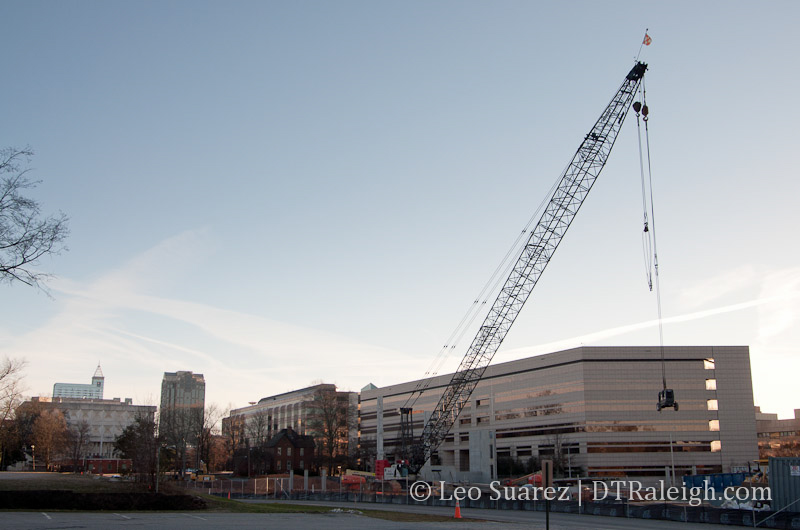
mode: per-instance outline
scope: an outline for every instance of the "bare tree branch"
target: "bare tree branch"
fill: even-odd
[[[28,171],[21,169],[21,163],[30,161],[33,153],[30,149],[0,148],[0,282],[12,283],[18,281],[28,285],[43,288],[42,284],[53,275],[35,269],[41,258],[51,254],[55,255],[66,249],[64,242],[69,233],[67,216],[63,213],[43,217],[38,202],[23,195],[25,191],[35,188],[39,182],[30,180],[27,175]]]
[[[22,395],[24,391],[22,370],[26,364],[25,360],[6,358],[0,364],[0,468],[5,468],[7,454],[14,443],[15,434],[15,426],[13,421],[16,409],[22,401]]]

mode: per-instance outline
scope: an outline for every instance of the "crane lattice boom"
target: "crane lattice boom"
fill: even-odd
[[[481,378],[543,272],[605,164],[647,67],[645,63],[637,62],[580,146],[562,176],[540,219],[533,230],[514,266],[458,368],[425,425],[420,438],[411,448],[410,466],[415,473],[425,464],[447,435]]]

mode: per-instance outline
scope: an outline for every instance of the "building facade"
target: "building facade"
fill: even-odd
[[[357,444],[357,410],[358,394],[354,392],[339,392],[334,384],[321,384],[264,398],[246,407],[232,410],[229,417],[222,419],[222,433],[231,440],[235,453],[245,454],[246,448],[262,448],[287,428],[300,436],[313,435],[318,445],[317,456],[326,455],[330,458],[330,452],[327,448],[333,440],[333,453],[338,458],[345,458],[353,452]],[[339,433],[335,440],[325,439],[319,431],[323,429],[321,416],[333,418],[335,430]],[[333,415],[319,413],[321,408],[330,413],[336,411]]]
[[[76,398],[103,399],[104,383],[104,376],[99,363],[90,384],[64,383],[55,383],[53,390],[53,398]]]
[[[663,364],[660,347],[583,347],[490,366],[428,466],[428,471],[447,470],[449,479],[487,481],[498,477],[498,463],[507,461],[538,464],[541,459],[552,459],[564,477],[608,478],[631,477],[650,482],[674,476],[678,482],[683,474],[722,472],[749,466],[757,457],[756,427],[748,347],[665,347]],[[376,457],[397,460],[401,448],[399,407],[409,407],[409,398],[420,382],[414,381],[382,388],[362,389],[359,420],[359,448],[368,469]],[[413,403],[413,431],[418,435],[451,378],[452,374],[434,377],[427,390]],[[662,364],[668,387],[673,389],[680,409],[656,411],[657,395],[662,388]]]
[[[110,459],[119,457],[114,450],[114,442],[124,429],[140,418],[153,421],[155,416],[156,406],[134,405],[130,398],[105,400],[57,398],[53,402],[63,413],[68,425],[72,427],[77,426],[84,422],[89,428],[86,455],[95,458]]]
[[[176,372],[165,372],[162,379],[160,404],[159,427],[162,432],[168,430],[173,431],[177,429],[183,431],[195,427],[193,424],[202,421],[205,399],[205,382],[202,374],[195,374],[190,371],[180,371]]]
[[[321,394],[334,393],[341,399],[345,399],[355,412],[358,396],[355,392],[338,392],[334,384],[319,384],[313,386],[263,398],[257,402],[245,407],[231,410],[229,418],[223,418],[222,425],[223,434],[230,437],[234,441],[234,445],[242,445],[257,446],[260,440],[269,440],[283,429],[290,428],[302,435],[309,434],[308,429],[309,420],[315,402]],[[352,436],[355,441],[356,433],[354,429]],[[352,421],[355,425],[355,416]]]
[[[202,374],[196,374],[190,371],[180,371],[176,372],[165,372],[162,380],[158,427],[159,436],[166,444],[176,449],[176,467],[180,472],[182,478],[189,467],[201,468],[201,451],[195,450],[201,446],[207,419],[205,415],[205,381]]]
[[[772,457],[800,457],[800,409],[794,409],[794,419],[779,419],[777,414],[760,412],[760,407],[756,407],[756,418],[758,437],[759,454],[761,459]]]
[[[22,404],[17,410],[17,415],[56,408],[62,412],[68,428],[74,431],[85,425],[86,430],[84,442],[78,451],[79,457],[88,461],[96,459],[115,460],[119,458],[114,448],[114,443],[124,430],[138,418],[142,418],[153,421],[156,410],[156,406],[133,405],[130,398],[123,399],[117,398],[109,400],[81,398],[60,398],[34,397]],[[71,448],[67,453],[71,456],[75,453]]]
[[[179,371],[177,372],[165,372],[162,379],[161,392],[161,410],[191,407],[198,407],[203,408],[205,400],[205,381],[202,374],[195,374],[190,371]]]
[[[268,473],[287,473],[293,470],[301,472],[311,469],[311,465],[314,461],[315,442],[312,436],[299,434],[290,428],[280,430],[267,444],[265,449],[270,456],[269,460],[270,466]]]

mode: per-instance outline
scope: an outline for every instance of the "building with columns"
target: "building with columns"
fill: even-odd
[[[356,421],[358,393],[352,392],[339,392],[334,384],[320,384],[264,398],[248,406],[231,410],[229,417],[222,419],[222,430],[224,435],[230,437],[235,448],[248,447],[258,447],[264,445],[284,429],[291,429],[299,435],[312,435],[309,422],[314,413],[314,409],[321,407],[320,396],[331,396],[339,406],[346,410],[351,417],[348,421],[350,428],[346,445],[349,452],[355,447],[357,438]]]
[[[156,410],[156,406],[134,405],[130,398],[99,399],[79,398],[63,398],[34,397],[18,406],[16,415],[36,414],[44,410],[58,409],[63,414],[67,427],[73,430],[86,428],[86,437],[80,451],[80,457],[87,459],[115,460],[120,458],[114,448],[114,442],[128,426],[138,419],[153,421]]]

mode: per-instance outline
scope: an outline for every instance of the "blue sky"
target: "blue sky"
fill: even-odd
[[[53,299],[24,286],[2,286],[0,354],[26,357],[29,393],[47,395],[55,382],[88,382],[99,360],[105,373],[107,397],[132,397],[138,402],[157,402],[163,371],[190,370],[205,374],[208,401],[235,406],[322,380],[354,391],[371,382],[379,386],[420,378],[631,67],[646,27],[654,40],[641,56],[651,67],[646,77],[666,345],[750,345],[756,404],[787,417],[800,403],[792,390],[798,372],[800,261],[793,237],[800,186],[794,160],[800,72],[795,30],[800,8],[796,2],[331,2],[3,2],[0,6],[0,43],[5,51],[0,146],[32,146],[34,177],[43,181],[34,194],[46,211],[64,210],[71,218],[70,251],[40,264],[58,277],[50,283]],[[580,345],[657,345],[656,302],[644,279],[636,122],[630,116],[602,175],[494,362]],[[466,338],[441,371],[453,370],[468,345]]]

